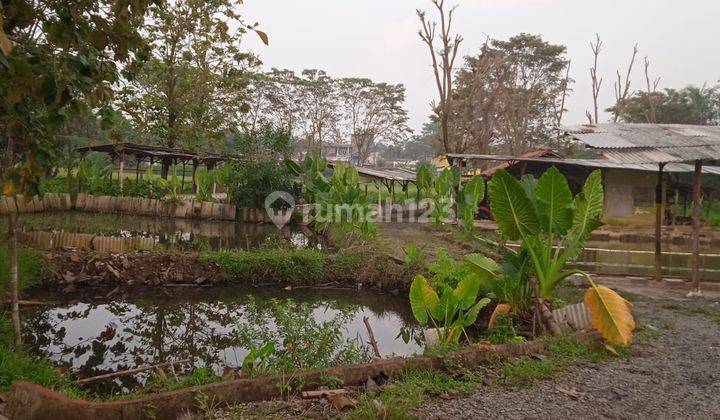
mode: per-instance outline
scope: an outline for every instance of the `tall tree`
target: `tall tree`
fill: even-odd
[[[105,106],[112,94],[111,85],[119,80],[118,68],[134,61],[137,52],[143,50],[143,39],[139,33],[148,5],[148,1],[76,0],[63,2],[47,0],[25,1],[2,2],[2,21],[0,27],[0,123],[3,127],[2,138],[5,153],[1,169],[3,176],[3,194],[13,197],[30,197],[39,193],[39,181],[54,157],[56,131],[68,117],[87,107],[100,110],[106,123],[112,112]],[[21,344],[19,309],[18,305],[17,250],[15,234],[16,215],[12,214],[8,222],[9,249],[11,264],[11,285],[12,315],[17,345]]]
[[[317,156],[321,154],[323,143],[336,139],[338,126],[341,116],[339,108],[339,97],[336,81],[321,70],[310,69],[302,71],[302,77],[299,82],[298,99],[301,106],[300,114],[302,139],[305,146],[305,155]]]
[[[457,6],[446,9],[444,0],[431,0],[439,15],[439,28],[437,22],[427,20],[426,13],[420,9],[416,11],[420,21],[421,27],[418,33],[422,41],[427,45],[431,58],[434,77],[440,101],[431,105],[439,120],[441,140],[446,153],[451,153],[457,151],[459,147],[451,142],[450,133],[450,116],[451,112],[454,69],[459,47],[463,39],[459,34],[452,35],[453,14]],[[435,45],[438,40],[440,45]]]
[[[556,118],[553,112],[553,104],[565,89],[567,61],[565,57],[566,46],[550,44],[537,35],[523,34],[512,37],[506,41],[493,41],[493,46],[504,54],[512,75],[511,81],[505,90],[501,106],[498,128],[498,142],[504,152],[515,154],[522,153],[535,146],[546,141],[552,134]]]
[[[598,60],[603,44],[598,33],[596,34],[595,43],[591,42],[590,43],[591,50],[593,54],[593,65],[590,69],[591,80],[592,84],[593,108],[594,112],[591,115],[588,110],[586,113],[590,124],[599,124],[599,96],[603,78],[598,76]]]
[[[407,126],[408,117],[407,112],[403,107],[405,96],[405,87],[400,84],[394,85],[383,83],[376,83],[369,79],[359,78],[345,78],[338,81],[339,93],[345,117],[342,137],[350,139],[356,148],[360,166],[364,164],[380,143],[387,144],[393,142],[403,142],[411,130]]]
[[[267,36],[256,28],[257,24],[248,25],[237,11],[242,0],[173,0],[153,8],[146,35],[153,48],[151,57],[127,83],[123,90],[122,108],[132,119],[134,123],[151,141],[169,147],[180,147],[197,150],[213,146],[212,141],[222,138],[224,133],[237,127],[241,114],[249,110],[249,99],[247,71],[260,63],[254,55],[240,49],[241,37],[249,30],[256,31],[266,44]]]
[[[633,93],[630,91],[631,83],[630,78],[635,60],[638,52],[638,46],[635,44],[629,65],[624,80],[619,70],[616,71],[617,76],[617,80],[614,84],[614,90],[616,101],[613,114],[613,122],[617,123],[622,110],[622,106],[628,98],[632,97]]]

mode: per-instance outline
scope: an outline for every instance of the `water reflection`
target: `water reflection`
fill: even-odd
[[[261,224],[239,223],[228,221],[204,221],[187,219],[165,218],[118,214],[100,214],[73,211],[69,212],[27,214],[21,218],[21,227],[27,231],[34,230],[58,231],[127,237],[152,237],[157,245],[167,249],[178,250],[250,249],[264,246],[269,247],[322,248],[322,239],[313,234],[309,229],[301,226],[287,226],[280,230],[271,224]]]
[[[225,367],[239,367],[248,352],[243,337],[250,337],[255,346],[270,338],[281,348],[289,340],[299,342],[302,322],[290,324],[286,318],[306,319],[319,325],[318,330],[337,326],[342,338],[313,352],[334,363],[344,363],[346,355],[340,351],[350,344],[361,351],[366,345],[368,336],[362,317],[368,316],[383,355],[408,355],[420,351],[421,347],[412,341],[408,344],[396,336],[404,328],[416,329],[404,298],[335,291],[252,292],[224,289],[188,299],[148,299],[102,303],[80,302],[39,309],[24,314],[24,335],[29,351],[47,358],[69,370],[75,376],[86,377],[191,357],[195,367],[207,366],[220,375]],[[138,388],[149,378],[149,372],[91,384],[93,391],[105,394],[127,392]],[[308,358],[306,368],[318,367],[314,362],[321,359]],[[191,370],[189,365],[176,370],[182,373]]]

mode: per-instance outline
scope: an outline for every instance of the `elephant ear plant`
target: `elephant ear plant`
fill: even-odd
[[[410,302],[413,314],[420,324],[431,324],[437,331],[442,344],[458,343],[462,335],[470,341],[465,329],[476,322],[480,310],[490,303],[490,299],[484,298],[477,300],[480,286],[479,280],[475,277],[469,276],[461,280],[454,289],[445,283],[438,284],[439,294],[423,275],[416,275],[410,289]]]
[[[524,262],[514,261],[513,267],[527,265],[535,277],[525,276],[533,295],[536,319],[553,333],[558,331],[549,308],[548,301],[557,285],[573,273],[586,276],[591,285],[585,296],[585,302],[592,313],[592,323],[608,341],[621,345],[630,345],[635,324],[631,312],[632,305],[612,290],[595,284],[591,277],[582,271],[568,268],[567,264],[579,256],[592,231],[601,225],[599,217],[603,207],[603,191],[600,172],[595,170],[587,179],[581,192],[573,197],[566,180],[556,167],[551,167],[537,181],[526,179],[520,182],[504,170],[497,171],[492,178],[489,188],[492,211],[501,234],[508,241],[521,241],[519,256]],[[494,272],[499,276],[497,265],[488,261],[476,258],[466,261],[484,276]]]

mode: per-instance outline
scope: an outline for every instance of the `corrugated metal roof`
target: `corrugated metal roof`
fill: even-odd
[[[713,126],[678,125],[670,124],[600,124],[596,125],[584,125],[566,128],[565,131],[574,138],[597,150],[610,160],[620,163],[656,163],[683,162],[699,160],[720,160],[720,127]]]
[[[378,169],[359,166],[354,166],[360,176],[391,181],[405,182],[407,181],[414,182],[416,177],[414,172],[408,170],[397,168]],[[334,163],[328,163],[328,166],[334,167]]]
[[[621,163],[604,159],[574,159],[552,158],[517,157],[498,155],[456,154],[449,154],[448,157],[456,159],[496,161],[504,161],[510,163],[506,168],[513,162],[539,162],[560,165],[569,165],[603,169],[620,169],[635,170],[649,172],[657,172],[659,168],[657,164],[649,164]],[[694,171],[694,165],[682,163],[669,163],[662,169],[666,172],[678,173]],[[709,166],[703,165],[703,173],[708,174],[720,175],[720,167],[716,166]],[[483,173],[483,175],[491,175],[489,174]]]

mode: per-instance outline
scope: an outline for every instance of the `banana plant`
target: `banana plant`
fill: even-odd
[[[461,280],[454,289],[443,283],[438,284],[439,294],[423,275],[417,275],[414,279],[410,289],[409,296],[412,312],[417,321],[425,325],[431,325],[437,330],[441,343],[457,343],[463,335],[469,343],[470,340],[465,329],[476,322],[480,310],[490,303],[490,299],[484,298],[477,300],[480,286],[480,282],[477,278],[469,276]]]
[[[573,197],[566,179],[557,168],[551,167],[536,181],[526,178],[521,182],[502,169],[494,174],[489,189],[492,211],[500,233],[507,241],[521,240],[520,255],[532,268],[537,284],[536,300],[537,316],[554,332],[556,328],[547,304],[557,284],[572,274],[588,275],[580,270],[567,268],[567,264],[579,256],[592,231],[602,225],[599,218],[603,205],[603,191],[600,171],[596,170],[589,175],[580,193]],[[623,303],[608,305],[609,297],[616,302],[627,302],[610,289],[600,289],[592,283],[593,287],[586,296],[592,296],[591,302],[602,301],[602,305],[588,305],[594,317],[600,316],[597,311],[601,308],[605,311],[604,319],[610,319],[607,323],[595,325],[607,339],[613,340],[616,336],[609,333],[610,329],[617,329],[622,320],[632,319],[629,306]],[[616,344],[629,345],[629,338],[624,335],[622,340],[614,340]]]

